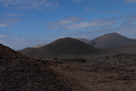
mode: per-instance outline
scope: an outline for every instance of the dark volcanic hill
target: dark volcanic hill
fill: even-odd
[[[49,66],[48,62],[45,61],[43,62],[39,60],[32,59],[17,52],[16,52],[13,50],[0,44],[0,91],[71,91],[72,87],[71,89],[72,84],[68,85],[68,82],[66,86],[65,83],[67,82],[63,83],[62,79],[61,81],[59,78],[60,75],[50,68],[47,66]]]
[[[76,38],[76,39],[88,44],[90,44],[90,40],[89,39],[81,38]]]
[[[117,47],[121,46],[130,45],[134,43],[136,43],[136,40],[132,39],[130,39],[121,35],[117,33],[108,33],[110,34],[106,34],[95,39],[91,41],[91,45],[97,48],[108,48]]]
[[[18,51],[20,52],[34,58],[41,58],[45,59],[46,58],[61,57],[67,57],[71,55],[73,56],[74,55],[81,55],[94,53],[98,52],[98,49],[95,48],[85,43],[73,38],[63,38],[56,40],[53,42],[49,44],[44,46],[45,47],[38,48],[34,49],[36,48],[27,48],[23,50]]]

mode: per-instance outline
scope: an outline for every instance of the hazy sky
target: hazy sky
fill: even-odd
[[[1,43],[12,48],[17,50],[20,49],[27,47],[33,46],[37,44],[45,44],[49,43],[58,38],[63,37],[85,38],[92,39],[107,33],[116,32],[126,36],[130,38],[136,38],[136,0],[0,0],[0,43]]]

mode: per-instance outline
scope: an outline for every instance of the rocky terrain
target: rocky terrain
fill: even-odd
[[[85,60],[79,58],[73,59],[64,59],[60,60],[60,63],[55,66],[52,66],[53,69],[58,72],[65,75],[66,77],[71,78],[77,80],[77,82],[81,83],[82,86],[87,88],[88,90],[89,91],[135,91],[136,89],[136,55],[122,54],[116,54],[118,55],[108,56],[98,57],[87,59],[83,59]]]
[[[74,90],[75,91],[81,89],[82,91],[83,87],[81,88],[79,84],[77,85],[76,86],[77,82],[73,83],[74,81],[74,80],[67,78],[67,79],[63,76],[60,74],[56,72],[52,69],[50,67],[51,64],[48,61],[44,60],[45,61],[33,59],[19,53],[11,49],[0,44],[0,91],[70,91]],[[54,65],[53,63],[52,65]]]
[[[103,56],[99,56],[95,57],[89,56],[86,58],[74,58],[60,59],[56,58],[49,60],[33,59],[19,53],[9,48],[2,45],[0,45],[0,90],[3,91],[135,91],[136,89],[136,85],[135,87],[136,81],[136,55],[132,54],[120,54]]]

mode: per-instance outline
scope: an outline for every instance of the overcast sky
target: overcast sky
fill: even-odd
[[[90,40],[107,33],[116,32],[121,34],[130,38],[136,38],[136,0],[0,0],[0,43],[1,43],[12,48],[16,50],[25,48],[26,47],[30,47],[39,44],[47,44],[58,38],[64,37],[85,38],[90,39]]]

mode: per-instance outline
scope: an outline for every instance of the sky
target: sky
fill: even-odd
[[[136,0],[0,0],[0,43],[1,43],[15,50],[19,50],[27,47],[31,47],[38,44],[47,44],[59,38],[67,37],[80,38],[86,38],[91,40],[104,34],[109,33],[116,32],[127,37],[132,38],[136,38]]]

